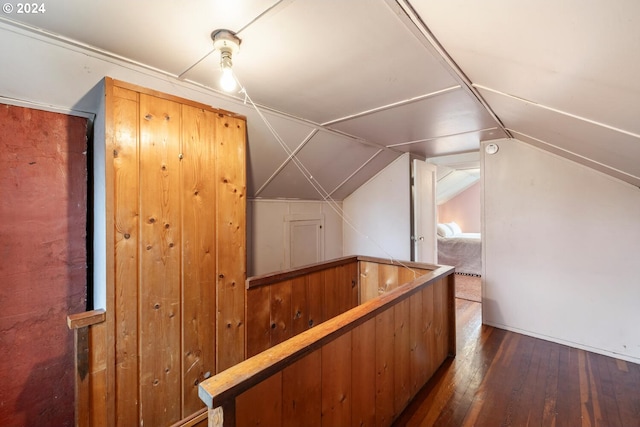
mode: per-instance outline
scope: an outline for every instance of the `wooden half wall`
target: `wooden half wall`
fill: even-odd
[[[251,357],[358,305],[359,301],[358,288],[358,263],[355,257],[341,259],[277,273],[251,277],[247,280],[246,303],[247,349],[247,357]]]
[[[209,405],[209,426],[253,426],[257,425],[292,426],[350,426],[367,425],[390,426],[396,418],[447,357],[455,355],[455,317],[453,267],[402,266],[371,258],[348,258],[329,263],[326,271],[353,265],[357,265],[363,285],[386,290],[369,300],[290,338],[203,382],[200,386],[200,397]],[[301,277],[316,275],[323,270],[322,264],[309,267],[300,277],[294,271],[272,275],[274,289],[295,284],[306,285]],[[285,304],[279,304],[274,309],[273,298],[265,294],[264,306],[277,318],[297,315]],[[267,287],[268,278],[260,278],[256,288]],[[402,284],[396,280],[406,274],[413,279]],[[286,307],[281,314],[276,313],[282,306]],[[253,288],[249,279],[249,291]]]
[[[246,305],[247,357],[251,357],[271,347],[378,296],[382,295],[431,271],[422,264],[412,263],[384,262],[377,258],[350,256],[298,268],[256,276],[247,279]]]

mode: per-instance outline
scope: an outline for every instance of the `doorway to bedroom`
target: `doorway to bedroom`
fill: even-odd
[[[480,159],[479,152],[443,157],[428,160],[437,166],[436,202],[437,210],[436,230],[437,234],[437,264],[453,265],[456,269],[456,297],[477,302],[481,302],[482,291],[481,286],[482,263],[481,248],[481,212]]]

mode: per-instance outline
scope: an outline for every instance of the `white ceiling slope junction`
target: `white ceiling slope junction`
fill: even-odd
[[[570,0],[561,2],[530,0],[517,1],[491,0],[476,2],[455,0],[443,2],[414,1],[416,10],[503,123],[514,137],[572,159],[636,185],[640,186],[640,55],[640,3],[636,0],[617,0],[610,2]]]
[[[390,0],[193,0],[185,3],[172,0],[69,0],[46,5],[46,13],[29,15],[3,14],[0,21],[86,48],[88,55],[105,55],[156,71],[218,95],[219,57],[213,51],[211,32],[222,27],[235,32],[242,40],[239,53],[233,57],[235,74],[253,101],[267,111],[266,117],[299,162],[286,153],[258,114],[249,114],[249,197],[319,199],[330,197],[341,200],[405,151],[426,158],[478,151],[480,141],[512,136],[640,186],[640,32],[640,3],[636,0],[597,1],[509,0],[462,1]],[[244,95],[238,93],[232,95],[242,102]],[[304,175],[295,164],[303,164]]]

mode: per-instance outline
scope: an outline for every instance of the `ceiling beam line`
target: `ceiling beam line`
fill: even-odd
[[[387,145],[387,148],[391,148],[395,147],[420,143],[441,139],[458,136],[475,133],[489,131],[499,129],[496,127],[490,127],[492,128],[477,129],[456,133],[438,136],[417,140]]]
[[[332,197],[334,193],[347,183],[352,178],[361,170],[383,151],[384,150],[380,149],[375,153],[359,167],[346,178],[331,191],[328,195],[328,197]]]
[[[298,146],[294,151],[292,151],[284,161],[272,174],[261,186],[254,194],[253,197],[258,197],[261,192],[270,184],[291,161],[310,140],[318,133],[319,129],[315,128],[309,134]]]
[[[474,84],[474,87],[502,96],[525,103],[532,106],[556,113],[588,123],[600,127],[620,133],[629,136],[640,139],[640,134],[635,133],[618,128],[580,116],[564,111],[538,103],[519,97],[509,94],[478,84]]]
[[[327,126],[350,120],[386,110],[420,101],[440,95],[456,90],[461,89],[460,84],[455,86],[449,87],[444,89],[414,97],[404,100],[360,112],[322,123],[322,126]]]
[[[419,40],[423,41],[425,46],[431,49],[443,62],[453,77],[461,83],[462,87],[466,90],[480,103],[502,131],[510,138],[513,138],[509,131],[474,86],[470,80],[440,43],[415,10],[408,0],[385,0],[388,6],[395,10],[394,4],[398,6],[404,15],[399,14],[399,18],[406,24],[410,24],[419,32],[411,31],[416,35],[420,34]],[[410,31],[412,27],[408,25]]]

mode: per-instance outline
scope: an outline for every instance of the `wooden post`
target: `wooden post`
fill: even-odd
[[[104,322],[106,318],[106,314],[104,310],[93,310],[92,311],[74,314],[67,316],[67,323],[69,328],[74,330],[75,372],[75,423],[76,427],[88,427],[92,425],[91,420],[90,404],[91,388],[89,370],[90,360],[89,349],[89,326]]]

